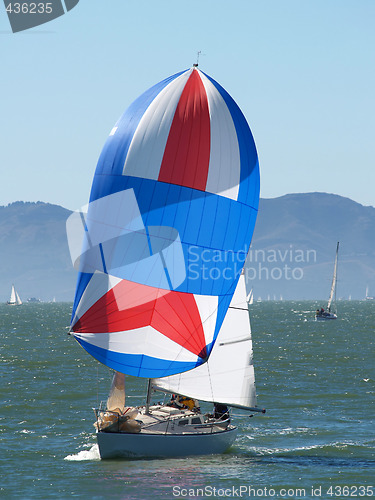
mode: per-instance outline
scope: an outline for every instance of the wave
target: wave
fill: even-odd
[[[73,461],[77,461],[96,460],[100,460],[99,449],[97,444],[95,444],[88,450],[82,450],[76,454],[74,455],[69,455],[64,458],[64,460]]]

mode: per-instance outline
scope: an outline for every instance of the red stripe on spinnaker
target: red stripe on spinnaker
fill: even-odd
[[[210,117],[206,92],[198,71],[193,70],[183,90],[175,112],[165,149],[158,180],[167,183],[175,184],[200,190],[205,190],[207,181],[210,155]]]
[[[73,326],[73,331],[79,333],[108,333],[132,330],[149,325],[170,339],[196,355],[205,358],[206,354],[206,347],[204,333],[198,308],[193,295],[179,292],[163,290],[123,280],[98,300]]]

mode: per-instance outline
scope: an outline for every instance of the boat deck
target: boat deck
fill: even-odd
[[[229,419],[215,419],[210,415],[203,415],[202,413],[186,409],[180,409],[164,405],[156,405],[150,407],[147,413],[145,406],[134,408],[122,415],[112,412],[97,410],[97,420],[96,427],[98,432],[113,433],[168,434],[178,435],[195,434],[205,434],[220,433],[231,427]],[[128,412],[131,416],[126,416]]]

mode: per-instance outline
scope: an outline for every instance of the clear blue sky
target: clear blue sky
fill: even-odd
[[[294,192],[326,191],[348,197],[362,204],[375,206],[375,0],[191,0],[184,2],[172,0],[81,0],[75,8],[59,19],[25,32],[12,34],[4,7],[0,5],[1,104],[0,109],[0,206],[18,200],[51,202],[74,210],[87,202],[96,163],[102,147],[116,120],[136,97],[153,84],[168,76],[191,66],[200,50],[200,68],[224,86],[238,103],[248,120],[257,145],[261,170],[261,196],[268,198]]]

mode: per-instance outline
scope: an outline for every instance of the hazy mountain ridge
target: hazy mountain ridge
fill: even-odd
[[[371,294],[375,295],[375,208],[364,206],[349,199],[337,195],[324,193],[287,194],[278,198],[260,200],[259,212],[252,244],[252,251],[247,266],[254,290],[255,297],[269,298],[299,299],[324,298],[328,295],[331,282],[336,242],[340,240],[338,296],[363,299],[367,285]],[[66,220],[71,212],[63,207],[46,203],[16,202],[0,208],[0,300],[4,302],[9,298],[11,283],[15,284],[23,300],[29,297],[39,297],[43,300],[73,300],[76,277],[76,273],[71,264],[65,229]]]
[[[291,241],[309,245],[313,242],[314,247],[323,253],[332,251],[327,245],[327,240],[340,241],[344,254],[355,253],[375,254],[375,208],[364,206],[347,198],[332,194],[320,193],[308,193],[304,194],[290,194],[277,198],[260,200],[258,220],[254,234],[253,242],[259,244],[274,244],[275,240],[280,241]]]
[[[66,236],[65,227],[66,220],[71,212],[59,206],[40,202],[35,203],[23,202],[16,202],[4,207],[0,207],[0,293],[3,301],[9,296],[11,284],[14,283],[24,301],[29,297],[39,297],[43,300],[52,300],[54,296],[58,300],[71,300],[73,292],[76,274],[71,264]]]
[[[338,285],[338,296],[357,298],[364,298],[366,286],[375,291],[375,207],[364,206],[352,200],[334,194],[320,193],[304,193],[302,194],[290,194],[277,198],[260,200],[259,213],[252,244],[253,254],[256,249],[279,249],[285,252],[288,248],[295,254],[287,261],[291,268],[303,268],[303,279],[280,280],[274,279],[269,280],[257,279],[254,285],[255,294],[266,298],[270,295],[275,297],[308,299],[328,296],[332,277],[336,243],[340,241]],[[311,256],[309,262],[299,262],[297,253]],[[285,263],[277,262],[280,266]]]

